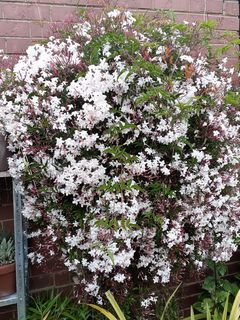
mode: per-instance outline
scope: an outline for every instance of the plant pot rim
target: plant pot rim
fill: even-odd
[[[2,275],[16,271],[15,270],[15,262],[11,263],[2,265],[0,265],[0,275]]]

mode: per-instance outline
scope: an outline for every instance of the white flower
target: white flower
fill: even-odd
[[[116,9],[113,10],[107,13],[108,17],[111,18],[117,18],[121,13],[122,12]]]
[[[180,60],[183,61],[187,61],[189,63],[193,63],[194,61],[194,60],[191,56],[187,55],[182,55],[181,57],[180,55]]]
[[[127,277],[123,274],[117,273],[114,277],[114,279],[116,282],[123,283],[126,278]]]
[[[203,151],[193,150],[192,153],[192,157],[196,158],[197,161],[200,162],[203,160],[205,155]]]

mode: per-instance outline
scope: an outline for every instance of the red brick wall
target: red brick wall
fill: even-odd
[[[12,191],[11,193],[12,188],[11,179],[9,178],[0,178],[0,231],[2,227],[7,233],[12,234],[13,234],[13,215],[12,196]]]
[[[3,48],[5,52],[11,54],[22,53],[31,42],[41,38],[47,36],[50,25],[54,22],[60,22],[72,15],[77,11],[76,4],[79,4],[79,7],[91,7],[96,9],[100,7],[101,0],[8,0],[0,0],[0,48]],[[239,31],[239,5],[238,0],[155,0],[118,0],[119,5],[126,6],[134,10],[172,9],[176,11],[179,20],[197,21],[207,19],[215,19],[219,21],[219,29],[224,30]]]
[[[42,38],[48,36],[50,26],[55,22],[59,23],[63,21],[76,13],[79,7],[91,8],[96,10],[101,7],[100,0],[0,0],[0,49],[2,49],[8,54],[22,54],[29,44]],[[219,23],[218,29],[239,32],[239,4],[238,0],[127,0],[119,0],[118,4],[122,6],[127,6],[134,11],[142,11],[158,9],[171,9],[176,11],[178,20],[199,21],[206,19],[216,19]],[[71,283],[70,275],[65,271],[60,271],[48,273],[36,268],[31,268],[30,273],[30,289],[32,293],[54,287],[58,290],[68,290]],[[0,222],[7,231],[12,232],[13,228],[12,217],[12,209],[11,184],[10,179],[1,178],[0,181]],[[188,310],[191,303],[195,301],[200,288],[199,282],[191,279],[185,285],[181,292],[182,293],[181,302],[183,309]],[[0,320],[10,320],[14,319],[14,307],[0,308]],[[230,273],[234,273],[237,269],[237,262],[230,263]],[[236,254],[233,261],[240,261],[240,255]],[[77,9],[76,4],[80,4]]]

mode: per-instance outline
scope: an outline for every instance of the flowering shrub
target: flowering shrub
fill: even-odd
[[[79,23],[50,39],[46,44],[37,44],[28,48],[26,56],[21,57],[14,67],[15,78],[10,87],[2,92],[0,115],[3,130],[8,134],[9,148],[13,153],[9,161],[11,175],[18,180],[18,187],[23,196],[24,205],[23,214],[31,223],[32,232],[28,236],[46,239],[37,251],[28,254],[32,262],[42,263],[44,256],[53,255],[60,251],[65,264],[76,275],[75,282],[90,296],[96,297],[101,304],[102,292],[111,286],[114,293],[120,288],[123,296],[137,282],[167,283],[174,272],[191,264],[200,269],[209,257],[216,261],[228,261],[237,247],[233,240],[239,233],[239,170],[237,166],[240,152],[239,125],[240,115],[237,105],[238,95],[232,91],[231,76],[234,70],[226,68],[226,59],[213,67],[211,59],[196,53],[201,39],[206,40],[204,30],[212,25],[207,23],[200,25],[177,24],[152,18],[135,17],[129,12],[122,12],[115,9],[104,13],[97,21],[84,16]],[[157,300],[152,296],[141,303],[146,309]]]

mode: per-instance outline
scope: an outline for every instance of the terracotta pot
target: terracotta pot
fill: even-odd
[[[8,167],[7,158],[9,155],[9,153],[6,148],[6,141],[4,136],[0,134],[0,172],[8,170]]]
[[[15,267],[15,263],[10,263],[12,264],[1,265],[0,268],[0,298],[6,296],[10,295],[16,292],[16,278]]]

